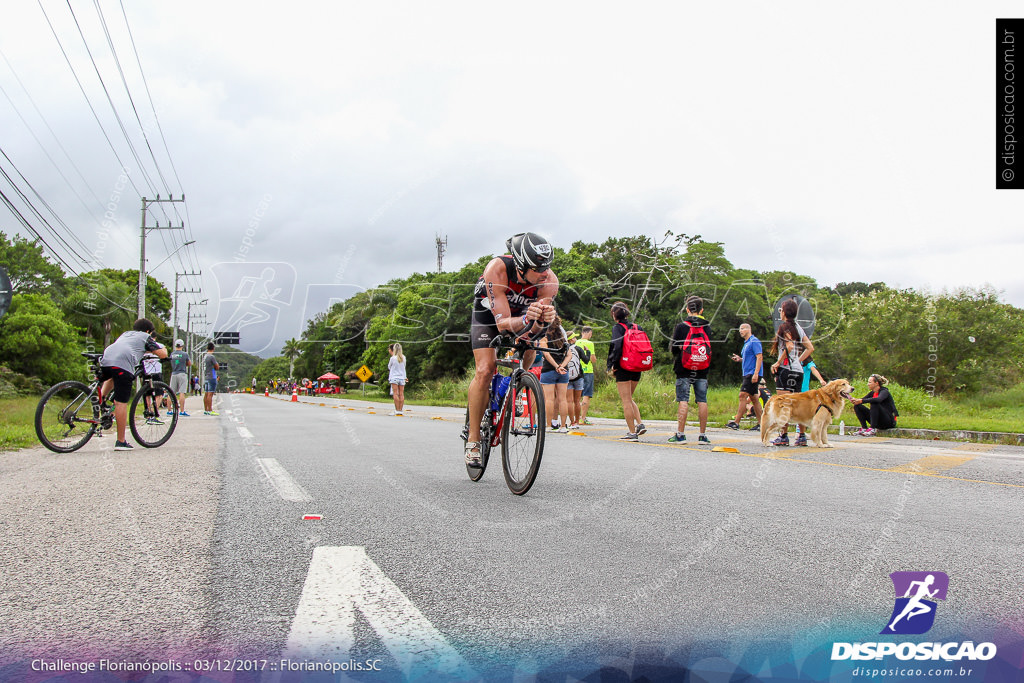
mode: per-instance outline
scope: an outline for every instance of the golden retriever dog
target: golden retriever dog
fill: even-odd
[[[847,400],[851,399],[853,387],[847,379],[836,379],[817,389],[813,389],[806,392],[777,394],[770,399],[765,406],[761,422],[761,438],[763,446],[769,446],[771,435],[777,434],[788,424],[800,424],[808,431],[815,447],[832,447],[827,440],[827,428],[841,413]]]

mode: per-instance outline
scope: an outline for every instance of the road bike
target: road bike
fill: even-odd
[[[481,467],[466,465],[469,478],[475,482],[481,479],[486,469],[491,449],[500,446],[506,483],[512,494],[523,495],[531,488],[537,476],[543,452],[546,422],[545,405],[541,386],[537,376],[522,368],[522,354],[529,350],[541,351],[542,348],[521,340],[509,342],[499,335],[489,345],[498,351],[497,368],[490,384],[488,402],[482,417],[480,443]],[[469,411],[467,406],[466,419],[461,438],[468,442],[469,424]],[[512,351],[510,357],[502,358],[502,349]],[[511,369],[510,375],[499,372],[499,368]]]
[[[78,450],[100,431],[112,429],[114,422],[114,409],[112,395],[103,395],[100,363],[101,353],[81,353],[89,361],[94,380],[89,384],[74,380],[63,381],[49,388],[41,398],[36,410],[34,424],[37,437],[46,448],[57,453],[69,453]],[[153,448],[166,443],[173,433],[177,422],[179,409],[176,395],[166,383],[145,376],[129,407],[128,425],[135,440],[144,447]],[[160,403],[165,400],[169,402],[168,415],[161,418]],[[142,374],[141,362],[134,373],[137,380]]]

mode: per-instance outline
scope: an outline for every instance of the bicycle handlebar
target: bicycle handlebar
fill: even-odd
[[[520,352],[528,350],[542,351],[546,349],[516,337],[511,337],[512,341],[510,343],[504,335],[497,335],[491,342],[489,346],[496,349],[504,347],[508,347]]]

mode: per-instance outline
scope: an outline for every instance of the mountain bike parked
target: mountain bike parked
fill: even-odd
[[[480,446],[481,467],[466,466],[470,479],[475,482],[483,476],[491,449],[500,445],[504,474],[507,486],[513,494],[523,495],[531,488],[537,476],[543,452],[546,418],[543,394],[540,383],[536,376],[522,368],[522,353],[541,348],[521,340],[510,342],[498,335],[489,345],[498,350],[497,366],[512,369],[510,376],[496,371],[490,386],[488,403],[482,418]],[[461,437],[464,441],[468,440],[469,426],[469,412],[467,407],[466,421]],[[513,350],[512,357],[502,358],[501,350]]]
[[[80,449],[100,430],[110,430],[115,422],[112,395],[103,396],[99,361],[102,353],[82,353],[90,362],[90,369],[95,377],[91,384],[73,380],[61,382],[51,387],[45,392],[36,409],[34,424],[37,436],[45,447],[57,453],[69,453]],[[145,378],[129,406],[128,425],[135,440],[144,447],[151,448],[164,444],[173,434],[178,417],[178,399],[171,389],[165,382]],[[170,416],[160,417],[160,403],[166,399],[169,403]],[[137,379],[142,373],[141,362],[135,373]]]

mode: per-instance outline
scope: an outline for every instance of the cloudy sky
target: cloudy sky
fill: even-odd
[[[186,193],[187,206],[152,208],[148,221],[185,222],[188,230],[149,235],[149,267],[171,290],[176,272],[202,269],[203,278],[182,278],[181,288],[204,288],[182,301],[231,298],[242,276],[258,276],[272,262],[282,315],[273,343],[298,334],[321,300],[436,266],[435,235],[447,236],[449,268],[503,249],[505,237],[524,229],[541,232],[559,246],[639,233],[659,238],[669,229],[725,243],[726,255],[738,267],[794,270],[827,285],[856,280],[930,289],[991,284],[1013,304],[1024,307],[1023,192],[994,189],[995,17],[1015,15],[1012,3],[928,3],[742,2],[564,3],[124,2],[130,35],[119,2],[98,0],[139,119],[129,100],[94,3],[44,0],[7,8],[0,29],[0,123],[3,166],[54,227],[74,233],[73,249],[109,267],[137,268],[140,197]],[[2,206],[1,229],[28,234]],[[187,238],[197,242],[159,263]],[[240,256],[246,266],[216,266]],[[231,310],[210,306],[210,320]]]

